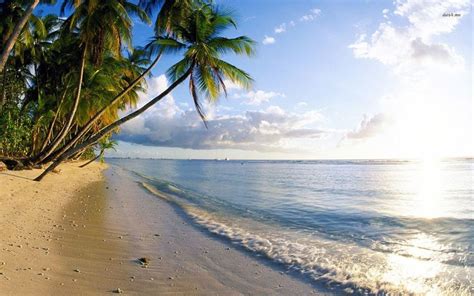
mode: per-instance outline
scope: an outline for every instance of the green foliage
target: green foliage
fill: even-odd
[[[167,92],[189,78],[189,89],[197,110],[204,120],[204,115],[201,109],[201,96],[210,101],[216,101],[226,90],[224,83],[227,79],[246,88],[250,87],[252,80],[249,74],[221,59],[229,54],[253,55],[255,46],[254,41],[245,36],[233,38],[222,37],[221,34],[237,26],[232,15],[226,11],[218,9],[211,0],[152,0],[148,1],[116,0],[62,0],[62,8],[71,12],[65,19],[55,15],[31,15],[17,40],[8,59],[3,77],[0,73],[0,156],[28,157],[28,163],[45,163],[67,154],[69,158],[95,158],[93,146],[102,156],[105,149],[114,149],[116,143],[109,139],[129,117],[120,118],[120,111],[137,105],[140,92],[144,92],[146,87],[145,79],[162,55],[173,54],[178,60],[167,72],[173,86]],[[0,14],[0,44],[3,48],[6,38],[24,14],[27,1],[10,1],[8,13]],[[155,16],[155,36],[146,47],[133,48],[132,35],[134,22],[140,21],[149,25],[151,16]],[[150,101],[158,102],[163,93]],[[51,0],[43,0],[42,4],[55,2]],[[141,107],[136,111],[143,112],[148,108]]]
[[[88,147],[80,157],[79,159],[82,160],[90,160],[96,157],[93,147]]]
[[[27,116],[23,116],[19,107],[14,104],[8,103],[2,107],[0,114],[0,156],[15,157],[22,157],[27,155],[31,146],[32,126],[32,120]]]
[[[226,88],[224,80],[228,79],[234,83],[248,89],[253,81],[249,74],[222,59],[222,55],[228,53],[250,56],[254,54],[255,42],[246,36],[241,36],[234,38],[227,38],[219,35],[229,28],[236,27],[236,23],[231,13],[221,10],[211,5],[195,3],[192,7],[184,12],[182,18],[170,21],[171,37],[156,37],[149,46],[152,50],[156,51],[155,46],[169,52],[170,48],[175,52],[184,51],[182,59],[172,66],[167,72],[171,80],[175,81],[189,71],[189,88],[197,111],[205,123],[205,116],[201,107],[200,94],[204,94],[206,99],[211,102],[216,101],[223,92],[226,94]]]

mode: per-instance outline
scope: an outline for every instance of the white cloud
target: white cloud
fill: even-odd
[[[226,86],[226,90],[228,91],[239,90],[243,89],[242,86],[228,79],[224,79],[224,85]]]
[[[396,0],[390,11],[385,10],[381,12],[385,18],[374,32],[368,34],[363,32],[350,47],[355,57],[378,61],[396,74],[391,93],[385,94],[381,101],[379,114],[371,117],[365,116],[358,128],[347,133],[344,139],[355,145],[365,145],[363,149],[375,153],[379,151],[388,151],[395,156],[424,157],[435,156],[462,155],[464,147],[473,139],[466,136],[471,134],[466,127],[472,120],[472,112],[467,111],[466,106],[472,106],[472,101],[469,95],[470,86],[465,81],[466,75],[464,59],[448,41],[469,37],[464,31],[454,32],[460,22],[469,12],[470,5],[468,0]],[[457,34],[456,38],[440,38]],[[453,13],[460,16],[449,16]]]
[[[286,31],[286,25],[287,27],[286,23],[283,23],[281,24],[277,27],[274,29],[274,31],[277,35],[278,34],[282,33]]]
[[[455,12],[464,15],[468,12],[469,0],[396,0],[394,13],[408,21],[408,25],[395,25],[390,21],[386,21],[380,24],[377,30],[368,38],[366,34],[360,35],[357,41],[349,46],[353,51],[355,58],[361,58],[374,59],[393,68],[396,73],[403,75],[418,75],[423,69],[419,66],[436,66],[449,65],[449,68],[463,67],[463,60],[454,49],[443,43],[434,43],[433,38],[440,34],[452,32],[462,17],[442,17],[445,12]],[[387,16],[388,10],[384,10],[383,14]]]
[[[232,98],[239,99],[245,99],[244,103],[248,105],[252,105],[257,106],[270,101],[272,98],[281,97],[285,97],[285,94],[277,92],[272,91],[256,90],[257,91],[252,90],[247,92],[242,92],[243,87],[231,81],[226,79],[224,83],[228,92],[233,92]]]
[[[321,14],[321,10],[317,8],[315,8],[310,10],[309,9],[309,13],[300,17],[299,21],[302,22],[309,22],[315,20]],[[296,25],[296,21],[292,20],[287,23],[282,23],[276,27],[274,29],[274,34],[281,34],[286,32],[288,28],[297,26]],[[277,41],[274,37],[265,35],[263,40],[262,41],[263,45],[273,44]]]
[[[364,115],[362,120],[359,125],[357,129],[354,130],[347,133],[346,136],[347,139],[364,139],[376,136],[377,134],[382,133],[387,126],[391,123],[391,119],[387,114],[380,113],[371,117]]]
[[[146,92],[143,93],[139,93],[140,100],[138,106],[140,107],[147,103],[151,99],[159,94],[165,90],[169,85],[168,81],[165,75],[161,75],[150,78],[146,81],[148,86]],[[145,112],[154,112],[159,113],[161,117],[166,118],[171,118],[175,116],[181,109],[177,106],[173,97],[170,93],[157,104],[153,106]]]
[[[304,15],[298,19],[302,22],[307,22],[312,21],[318,17],[321,13],[321,10],[317,8],[313,8],[315,9],[311,9],[309,14]]]
[[[412,58],[417,60],[421,62],[426,61],[433,63],[454,64],[459,64],[463,62],[461,57],[456,54],[453,48],[451,48],[445,44],[425,44],[421,38],[417,38],[411,42],[412,51]]]
[[[249,105],[253,105],[257,106],[270,101],[270,99],[277,97],[285,97],[285,95],[281,93],[270,91],[256,90],[258,91],[250,91],[244,94],[237,94],[235,97],[237,98],[242,97],[246,99],[245,103]]]
[[[312,139],[319,138],[326,132],[320,129],[314,128],[314,124],[321,122],[324,117],[317,111],[310,111],[301,113],[290,113],[277,106],[271,106],[261,111],[248,111],[238,115],[214,115],[208,121],[209,129],[205,128],[195,110],[182,110],[173,98],[169,97],[168,99],[159,103],[146,112],[122,126],[121,133],[116,137],[118,140],[150,146],[187,148],[196,149],[216,149],[225,148],[264,151],[287,151],[288,145],[297,139]],[[154,81],[163,81],[163,79],[158,79]]]
[[[264,40],[263,38],[262,42],[264,45],[273,44],[276,42],[276,39],[273,37],[265,35]]]
[[[296,105],[297,108],[301,108],[306,107],[309,105],[305,102],[298,102]]]
[[[448,33],[453,31],[455,27],[460,21],[461,17],[444,17],[443,14],[452,12],[459,13],[463,16],[469,12],[470,2],[469,0],[397,0],[396,7],[394,13],[399,16],[406,17],[414,29],[419,33],[421,38],[426,38],[443,33]]]

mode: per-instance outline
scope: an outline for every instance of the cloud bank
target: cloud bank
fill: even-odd
[[[353,139],[360,140],[370,138],[375,136],[384,131],[387,126],[391,123],[390,117],[383,113],[379,113],[371,117],[364,115],[363,119],[360,123],[358,128],[354,130],[347,133],[346,135],[346,139]]]
[[[238,115],[218,115],[208,112],[208,129],[205,128],[199,117],[193,109],[183,109],[176,104],[172,96],[168,96],[146,112],[123,126],[120,134],[116,136],[116,140],[150,146],[188,148],[193,149],[238,149],[260,151],[285,151],[285,141],[304,138],[320,138],[325,131],[312,127],[323,119],[322,115],[316,111],[310,111],[299,114],[288,112],[276,106],[271,106],[263,110],[255,111],[248,111]],[[168,86],[164,75],[151,79],[149,83],[150,93],[156,93]],[[207,106],[209,112],[211,107]]]
[[[395,25],[390,20],[389,9],[384,9],[382,13],[386,20],[380,24],[377,30],[369,37],[365,34],[360,35],[358,39],[348,47],[353,50],[355,58],[373,59],[392,67],[396,74],[407,75],[419,72],[420,66],[447,65],[451,67],[463,67],[463,59],[455,50],[446,44],[433,41],[436,36],[452,32],[463,16],[469,12],[469,0],[397,0],[395,3],[394,16],[403,18],[408,23],[404,25]],[[452,12],[459,13],[460,17],[449,17],[445,14]]]

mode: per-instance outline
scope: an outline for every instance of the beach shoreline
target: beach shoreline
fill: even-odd
[[[173,205],[150,194],[135,181],[126,171],[114,166],[107,166],[95,163],[84,169],[78,169],[79,163],[62,164],[60,174],[52,174],[39,183],[30,180],[40,171],[0,172],[0,181],[2,185],[0,218],[4,229],[0,241],[0,271],[0,288],[5,295],[39,295],[52,294],[87,295],[120,292],[135,295],[156,293],[174,295],[267,295],[271,294],[294,295],[322,294],[313,285],[241,250],[199,229]],[[139,263],[138,258],[146,258],[150,262],[145,265]]]

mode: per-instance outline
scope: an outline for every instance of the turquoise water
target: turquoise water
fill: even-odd
[[[109,163],[117,165],[134,173],[149,191],[166,193],[170,200],[180,206],[201,226],[259,255],[280,263],[289,269],[300,271],[315,282],[347,293],[368,294],[471,295],[473,268],[474,215],[473,160],[447,160],[435,162],[406,161],[230,161],[108,159]]]

